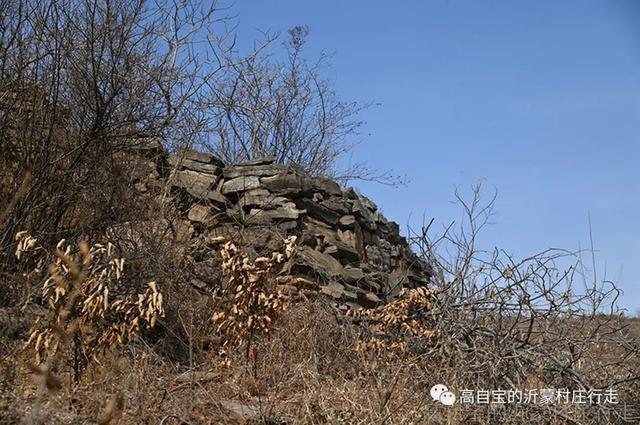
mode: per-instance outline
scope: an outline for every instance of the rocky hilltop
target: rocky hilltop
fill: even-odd
[[[357,306],[371,307],[394,298],[403,287],[425,286],[430,274],[428,268],[411,250],[405,238],[400,235],[398,224],[385,218],[372,201],[350,188],[344,190],[332,179],[309,176],[293,167],[275,163],[275,158],[263,158],[227,166],[215,156],[192,150],[183,150],[172,156],[160,148],[136,152],[143,171],[135,182],[136,189],[175,204],[181,214],[180,231],[182,239],[204,241],[209,244],[231,240],[250,247],[257,252],[272,249],[285,237],[296,234],[298,248],[295,256],[286,266],[285,290],[293,291],[319,291],[333,297],[344,307]],[[214,277],[204,271],[192,284],[204,289]]]

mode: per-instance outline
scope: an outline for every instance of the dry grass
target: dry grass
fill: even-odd
[[[423,424],[501,423],[514,424],[525,422],[543,424],[590,423],[624,423],[620,422],[587,422],[587,415],[566,408],[563,414],[577,419],[574,423],[559,415],[539,416],[537,412],[524,409],[473,408],[458,405],[450,408],[434,404],[427,394],[433,382],[446,382],[452,387],[462,384],[452,381],[458,374],[453,365],[434,364],[425,359],[410,357],[383,358],[379,354],[371,356],[356,350],[361,336],[360,326],[343,322],[333,307],[321,300],[294,305],[277,320],[275,331],[270,337],[257,339],[249,359],[241,349],[230,353],[234,360],[229,368],[219,368],[216,353],[204,354],[193,367],[173,364],[142,341],[130,345],[126,353],[115,351],[103,357],[100,364],[88,369],[80,385],[74,387],[70,373],[58,372],[55,385],[43,383],[41,374],[35,374],[27,367],[30,357],[16,348],[3,359],[2,368],[7,371],[2,389],[3,423],[31,423],[208,424],[264,423],[269,424]]]

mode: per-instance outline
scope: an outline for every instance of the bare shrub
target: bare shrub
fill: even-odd
[[[260,257],[253,260],[232,242],[227,242],[222,249],[222,270],[225,277],[225,283],[220,293],[219,311],[215,312],[212,319],[217,326],[216,331],[224,337],[223,346],[232,345],[241,346],[246,343],[248,351],[254,337],[269,333],[273,326],[274,321],[286,307],[286,297],[277,291],[275,283],[275,275],[279,267],[293,255],[296,237],[288,237],[281,252],[273,252],[270,257]]]
[[[0,252],[8,270],[16,267],[12,260],[13,235],[19,230],[27,229],[45,245],[52,246],[62,237],[102,233],[110,225],[132,219],[144,211],[129,178],[135,165],[122,160],[121,153],[152,148],[159,143],[172,148],[191,145],[203,130],[203,117],[197,110],[200,96],[207,96],[206,83],[219,67],[211,62],[205,66],[192,49],[196,38],[216,38],[213,28],[215,7],[208,2],[192,1],[178,3],[116,0],[79,1],[75,0],[1,0],[0,5],[0,178],[0,200],[11,206],[0,220]]]
[[[614,403],[590,403],[586,405],[526,406],[523,416],[540,424],[552,419],[576,423],[600,423],[605,414],[612,422],[629,416],[627,409],[638,409],[635,394],[639,388],[640,370],[634,360],[640,351],[639,340],[629,330],[629,323],[616,308],[616,300],[620,293],[613,281],[590,279],[579,253],[558,249],[549,249],[520,260],[502,250],[484,251],[478,247],[479,233],[490,221],[495,197],[483,203],[479,184],[474,189],[470,203],[455,192],[464,213],[462,224],[448,226],[441,235],[431,236],[430,224],[411,237],[414,246],[436,271],[432,284],[435,295],[430,309],[426,311],[425,318],[437,336],[434,343],[413,345],[425,360],[447,367],[441,371],[440,377],[458,388],[483,389],[564,389],[583,391],[591,397],[613,391],[619,394]],[[486,406],[486,413],[496,420],[506,420],[515,412],[511,409],[496,410]]]
[[[25,346],[34,349],[37,364],[56,355],[62,345],[70,341],[73,346],[72,366],[77,383],[87,362],[98,354],[135,339],[145,328],[153,328],[160,317],[164,316],[163,295],[159,291],[156,282],[149,282],[145,291],[137,292],[130,282],[125,284],[125,260],[113,256],[113,246],[97,244],[90,247],[83,241],[76,252],[62,240],[55,252],[55,260],[49,267],[49,276],[43,284],[42,299],[47,309],[45,315],[37,317]],[[23,235],[24,240],[34,240],[27,235]]]
[[[416,346],[417,341],[422,345],[439,337],[433,332],[437,325],[432,322],[433,318],[429,313],[434,304],[436,289],[420,288],[410,289],[406,288],[401,291],[399,298],[374,309],[350,310],[351,315],[360,320],[364,321],[370,326],[366,328],[369,332],[361,339],[356,350],[364,352],[371,352],[377,355],[396,352],[401,353],[406,353]]]
[[[328,175],[334,173],[337,160],[351,149],[353,137],[362,123],[356,117],[361,107],[356,104],[341,101],[331,87],[330,82],[322,77],[322,69],[326,64],[327,56],[322,56],[314,63],[308,62],[303,55],[303,48],[309,31],[307,27],[298,26],[289,30],[288,36],[284,43],[285,59],[281,62],[273,58],[267,51],[278,38],[270,35],[259,48],[243,59],[231,58],[222,79],[216,81],[218,88],[213,91],[215,95],[212,103],[216,129],[219,134],[219,141],[211,147],[228,163],[236,163],[263,156],[275,156],[279,162],[294,164],[314,175]]]

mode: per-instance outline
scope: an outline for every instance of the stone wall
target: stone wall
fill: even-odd
[[[146,179],[137,183],[137,189],[144,191],[150,186],[170,187],[170,197],[180,209],[189,226],[188,237],[204,239],[209,242],[233,240],[259,251],[274,249],[282,238],[291,235],[298,235],[298,250],[293,259],[287,264],[283,281],[292,291],[304,289],[319,291],[334,298],[344,305],[372,306],[395,297],[404,286],[414,287],[427,284],[429,270],[409,248],[406,239],[400,235],[398,224],[385,218],[374,203],[351,188],[344,190],[334,181],[319,177],[311,177],[291,167],[274,163],[274,158],[263,158],[236,165],[227,166],[214,156],[194,151],[181,151],[175,156],[164,155]]]

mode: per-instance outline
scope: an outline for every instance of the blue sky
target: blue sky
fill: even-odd
[[[550,247],[576,248],[589,246],[588,215],[591,219],[599,269],[616,280],[622,268],[620,284],[625,293],[621,304],[633,313],[640,310],[640,49],[640,3],[634,0],[492,1],[239,1],[231,9],[237,14],[241,41],[259,37],[259,30],[284,31],[295,25],[309,25],[311,32],[306,52],[311,58],[323,51],[333,53],[328,77],[334,79],[337,92],[343,99],[379,103],[362,114],[368,135],[352,155],[381,171],[391,169],[411,180],[406,187],[394,188],[363,182],[354,185],[374,200],[388,217],[404,226],[418,226],[425,216],[444,224],[459,218],[458,208],[451,204],[455,187],[468,188],[481,178],[488,189],[498,189],[495,224],[487,229],[481,242],[485,248],[501,247],[520,257]]]

